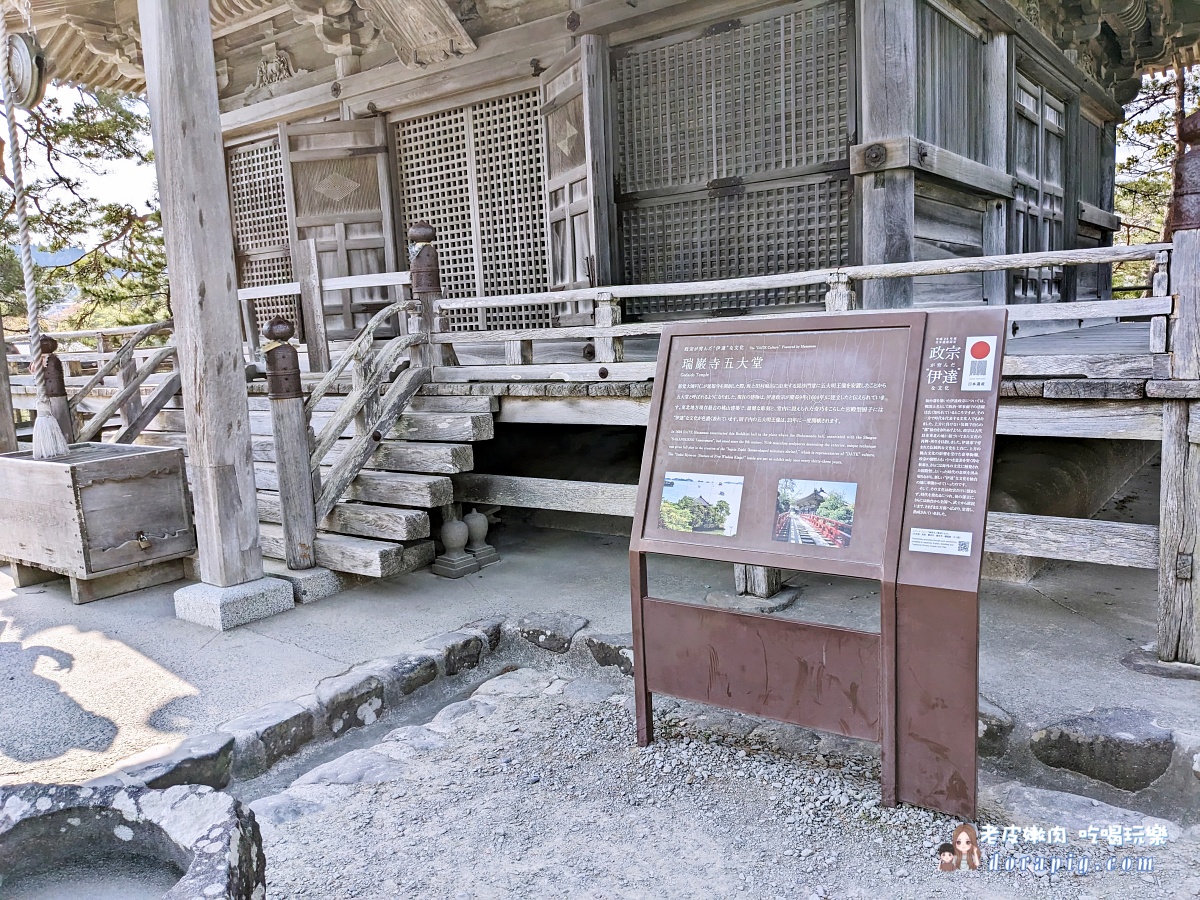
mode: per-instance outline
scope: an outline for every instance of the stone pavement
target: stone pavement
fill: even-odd
[[[0,574],[0,708],[6,715],[0,734],[0,783],[45,780],[82,781],[149,747],[207,733],[229,719],[312,692],[319,681],[361,662],[410,650],[429,637],[486,616],[504,616],[519,630],[522,616],[562,611],[587,618],[591,633],[629,631],[627,543],[621,538],[510,525],[492,532],[503,562],[461,580],[440,579],[425,572],[367,585],[222,634],[173,618],[171,586],[75,607],[62,582],[15,590]],[[1155,573],[1071,564],[1053,564],[1028,586],[985,582],[981,597],[981,693],[983,697],[985,766],[998,777],[1083,793],[1101,801],[1195,824],[1200,813],[1195,793],[1200,787],[1200,681],[1159,678],[1123,667],[1121,657],[1155,638]],[[799,600],[778,615],[861,628],[878,627],[878,588],[871,583],[801,576]],[[732,591],[731,566],[697,561],[653,559],[650,578],[651,592],[670,599],[699,600],[711,591]],[[1137,516],[1149,500],[1135,483],[1114,503],[1113,516]],[[537,637],[535,622],[522,629]]]

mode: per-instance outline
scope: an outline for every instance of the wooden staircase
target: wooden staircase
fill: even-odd
[[[327,517],[319,523],[315,552],[317,565],[336,571],[379,578],[393,577],[431,564],[435,555],[429,511],[454,503],[451,474],[472,471],[474,462],[472,443],[493,438],[496,398],[485,396],[417,396]],[[284,559],[284,545],[269,401],[263,396],[251,396],[249,402],[262,551],[267,558]],[[320,400],[312,416],[312,425],[318,432],[343,398],[332,396]],[[348,446],[355,430],[350,426],[326,461],[333,463]]]

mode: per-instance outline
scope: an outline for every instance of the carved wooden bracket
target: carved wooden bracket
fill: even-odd
[[[95,21],[79,16],[67,16],[64,21],[83,41],[85,45],[96,57],[114,66],[120,74],[126,77],[140,80],[144,79],[144,65],[142,56],[140,31],[136,22],[129,19],[120,23]]]
[[[423,66],[454,56],[460,56],[476,50],[475,44],[445,0],[357,0],[393,47],[400,61],[407,66]]]

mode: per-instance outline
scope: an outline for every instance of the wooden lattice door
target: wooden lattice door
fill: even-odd
[[[372,274],[398,269],[392,196],[389,133],[385,118],[378,118],[299,125],[280,125],[279,145],[283,156],[291,244],[295,248],[301,240],[314,239],[322,277]],[[352,339],[372,314],[391,301],[388,288],[346,290],[325,295],[326,329],[330,340]],[[391,336],[385,329],[378,336]]]
[[[566,289],[611,284],[612,262],[611,216],[612,176],[606,123],[609,117],[609,63],[607,42],[602,36],[584,35],[579,45],[541,76],[543,134],[546,150],[546,207],[550,289]]]

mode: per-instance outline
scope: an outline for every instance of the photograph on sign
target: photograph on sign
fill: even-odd
[[[822,482],[785,478],[778,481],[774,541],[821,547],[844,548],[850,546],[858,484],[846,482]]]
[[[658,520],[662,528],[674,531],[729,536],[736,535],[740,511],[743,482],[743,477],[689,473],[666,472]]]

